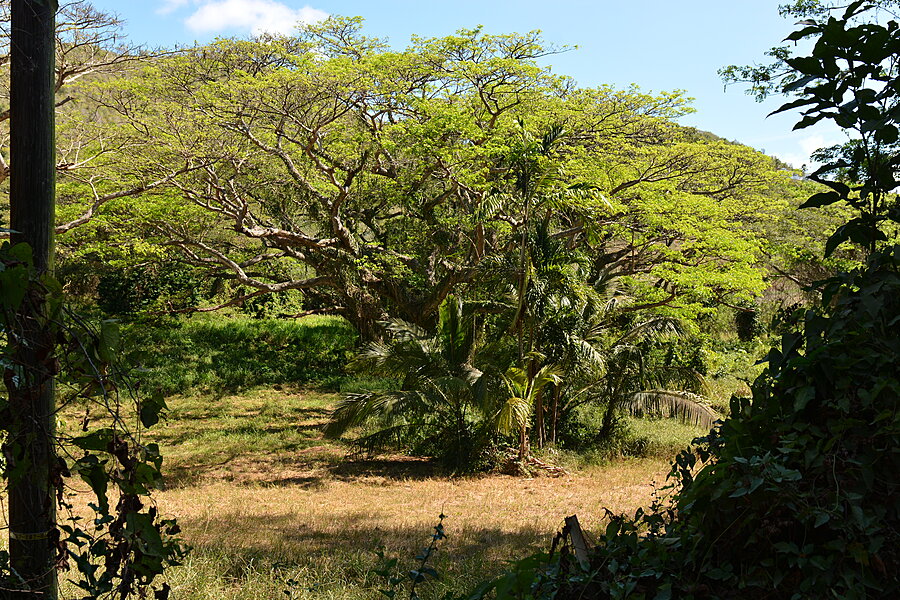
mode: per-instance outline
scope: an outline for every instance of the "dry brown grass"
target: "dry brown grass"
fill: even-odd
[[[401,548],[410,540],[415,540],[414,549],[429,531],[440,513],[448,515],[445,525],[451,537],[446,550],[453,553],[507,546],[509,538],[528,539],[530,543],[548,540],[566,515],[577,513],[588,530],[601,524],[604,506],[615,512],[629,512],[649,502],[651,490],[650,481],[663,475],[667,465],[652,461],[632,461],[567,477],[524,479],[507,476],[405,479],[373,474],[354,478],[322,480],[313,485],[291,484],[277,486],[220,482],[166,491],[156,495],[163,511],[177,514],[191,542],[204,546],[216,545],[275,554],[317,552],[337,547],[359,547],[376,538],[389,547]]]
[[[327,593],[336,597],[377,597],[376,589],[385,584],[371,574],[377,563],[375,551],[383,546],[388,556],[399,558],[403,569],[413,568],[415,553],[425,545],[440,512],[448,515],[444,525],[449,536],[433,563],[444,578],[431,586],[429,596],[437,597],[448,591],[458,595],[472,588],[480,581],[499,572],[507,561],[546,548],[567,514],[578,514],[588,531],[601,526],[604,506],[615,512],[630,512],[649,501],[651,490],[650,481],[664,474],[667,465],[658,461],[631,461],[566,477],[525,479],[506,476],[453,478],[429,476],[408,478],[383,475],[375,464],[369,474],[280,485],[223,481],[169,490],[157,495],[162,511],[178,515],[187,540],[195,547],[195,558],[216,557],[217,565],[203,568],[230,572],[236,598],[265,598],[281,583],[281,590],[293,591],[282,582],[289,580],[302,581],[298,595]],[[195,598],[200,593],[197,581],[208,578],[196,574],[175,587]],[[265,590],[248,596],[251,582],[270,581]],[[192,563],[185,572],[202,570]]]
[[[185,540],[195,548],[187,564],[168,573],[177,599],[374,598],[384,583],[372,573],[378,562],[375,552],[380,546],[388,556],[399,558],[400,571],[413,568],[415,555],[427,542],[440,513],[448,515],[444,525],[448,535],[433,564],[444,577],[423,591],[433,598],[448,592],[458,595],[503,569],[504,562],[547,547],[566,515],[577,514],[588,532],[601,526],[605,509],[629,513],[650,501],[653,480],[662,481],[669,467],[663,460],[631,460],[585,470],[561,477],[520,478],[509,476],[454,477],[441,474],[429,461],[391,456],[377,460],[347,460],[344,446],[322,439],[318,429],[334,396],[298,389],[268,390],[218,398],[178,397],[170,399],[170,417],[153,436],[161,445],[168,469],[167,488],[155,494],[162,513],[178,517]]]

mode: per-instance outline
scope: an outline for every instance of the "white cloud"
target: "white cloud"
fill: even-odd
[[[776,155],[780,160],[794,168],[799,169],[804,166],[809,170],[809,168],[812,164],[808,154],[806,155],[791,153],[780,153]]]
[[[245,30],[255,35],[266,33],[290,34],[299,22],[310,23],[320,21],[328,17],[326,12],[306,6],[295,9],[274,0],[213,0],[203,2],[199,8],[185,20],[185,24],[194,31],[200,33],[207,33],[233,29]],[[180,6],[187,0],[166,0],[167,3]]]
[[[836,144],[842,143],[841,139],[835,136],[812,133],[796,140],[793,144],[790,144],[789,150],[775,152],[776,156],[786,163],[796,168],[806,165],[808,172],[822,166],[811,158],[811,154],[821,148],[830,147]]]
[[[189,3],[190,0],[163,0],[162,5],[157,9],[157,13],[164,15],[169,14],[179,9]]]
[[[819,134],[812,134],[798,141],[800,148],[807,156],[818,150],[818,149],[836,144],[837,142],[832,140],[828,140],[823,136]]]

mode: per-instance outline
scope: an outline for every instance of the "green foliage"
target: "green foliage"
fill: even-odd
[[[570,276],[560,261],[565,253],[590,278],[620,278],[638,304],[665,305],[688,316],[710,301],[748,299],[765,287],[758,261],[765,245],[760,229],[777,213],[782,189],[793,183],[774,161],[750,149],[677,126],[672,120],[692,110],[681,93],[646,94],[638,90],[584,89],[538,65],[542,57],[556,51],[535,33],[490,36],[476,28],[440,38],[415,38],[409,48],[395,52],[363,34],[359,20],[335,18],[301,31],[296,37],[222,40],[147,64],[134,73],[85,85],[82,91],[117,115],[95,122],[103,136],[132,136],[127,151],[101,172],[112,188],[149,179],[146,172],[159,172],[162,183],[138,203],[109,200],[97,209],[99,241],[124,230],[151,249],[176,248],[185,259],[260,293],[302,290],[305,306],[335,311],[353,322],[367,340],[382,336],[378,321],[399,318],[425,328],[434,327],[442,300],[451,294],[491,295],[478,275],[512,256],[520,257],[515,287],[521,291]],[[552,256],[522,256],[540,221],[546,238],[567,250]],[[148,139],[134,139],[133,130],[153,130]]]
[[[734,316],[735,328],[738,338],[742,342],[751,342],[763,331],[763,327],[759,319],[758,311],[754,308],[747,308],[743,310],[736,311]]]
[[[97,284],[97,306],[108,315],[123,316],[132,316],[149,310],[170,311],[196,307],[200,301],[203,283],[197,272],[185,265],[171,262],[136,266],[131,268],[109,269],[101,275]]]
[[[797,100],[784,104],[776,112],[800,108],[804,117],[795,125],[795,129],[808,127],[823,120],[829,120],[854,135],[849,143],[819,154],[825,163],[810,177],[830,189],[810,197],[802,207],[821,207],[844,201],[859,213],[839,227],[826,244],[825,255],[830,255],[840,244],[851,241],[873,253],[880,242],[886,242],[900,220],[900,206],[893,191],[900,183],[895,176],[899,159],[896,151],[899,135],[896,121],[898,85],[900,81],[894,62],[900,48],[900,25],[891,19],[885,23],[856,21],[856,17],[872,7],[866,2],[858,1],[850,4],[841,17],[806,21],[804,28],[790,35],[787,40],[816,39],[810,57],[787,57],[784,61],[798,79],[784,85],[784,93],[802,90]]]
[[[243,302],[241,308],[242,312],[251,316],[256,319],[273,319],[289,317],[301,313],[303,302],[303,294],[295,290],[291,290],[277,294],[266,294],[251,298]]]
[[[790,39],[818,36],[812,57],[784,59],[795,70],[787,91],[803,88],[802,99],[785,106],[808,107],[799,128],[828,117],[861,136],[841,151],[841,159],[820,168],[821,182],[833,191],[811,197],[808,208],[843,199],[858,212],[827,243],[826,254],[847,240],[863,246],[869,255],[865,267],[832,278],[824,285],[820,304],[799,314],[799,325],[788,329],[766,358],[767,367],[752,385],[752,398],[732,397],[731,416],[676,459],[672,471],[674,494],[629,517],[613,516],[590,558],[590,566],[584,569],[566,555],[533,557],[478,593],[495,592],[500,598],[756,598],[892,598],[900,595],[900,453],[900,372],[900,246],[887,244],[887,231],[897,222],[894,168],[896,161],[896,59],[900,46],[893,41],[898,24],[859,23],[865,2],[852,2],[839,19],[806,22]]]
[[[225,319],[197,317],[154,323],[136,322],[127,326],[134,361],[143,367],[143,387],[167,395],[179,393],[188,394],[195,390],[231,392],[256,386],[291,383],[316,383],[328,386],[337,385],[344,376],[344,367],[357,344],[357,334],[347,322],[337,317],[307,317],[301,320],[255,319],[232,317]]]
[[[168,584],[157,585],[157,578],[167,567],[178,564],[186,553],[177,537],[180,529],[174,520],[161,517],[150,497],[151,490],[161,482],[162,457],[156,444],[142,442],[140,431],[157,423],[166,407],[162,398],[134,396],[116,359],[120,338],[118,323],[104,320],[96,329],[64,307],[61,286],[49,276],[36,277],[31,262],[30,249],[24,244],[11,247],[7,242],[0,248],[0,279],[3,283],[0,298],[0,332],[4,344],[0,358],[8,390],[26,385],[27,370],[36,366],[18,362],[17,344],[27,326],[19,308],[40,296],[48,308],[46,319],[56,343],[60,407],[76,402],[87,407],[80,432],[56,431],[52,440],[59,457],[48,475],[60,510],[68,516],[57,520],[47,542],[59,547],[59,564],[75,568],[75,585],[89,598],[124,598],[154,590],[157,598],[168,598]],[[7,485],[22,477],[30,462],[30,442],[13,437],[14,419],[7,395],[0,395],[0,438],[3,442],[2,480]],[[64,486],[75,476],[87,485],[95,499],[88,504],[94,515],[89,520],[75,515]],[[0,551],[0,584],[6,590],[22,588],[23,583],[9,567],[7,551]],[[94,409],[94,420],[87,417]]]
[[[561,451],[563,462],[571,460],[578,464],[599,464],[626,458],[658,458],[668,461],[689,446],[692,440],[709,430],[672,419],[645,417],[620,416],[616,418],[611,436],[601,436],[604,412],[602,407],[585,405],[565,414],[566,420],[560,423],[556,449],[550,455]]]
[[[673,465],[676,493],[670,503],[659,502],[648,512],[638,511],[634,519],[614,517],[594,552],[589,573],[566,560],[528,559],[512,575],[494,584],[499,597],[572,597],[647,598],[696,597],[721,598],[767,596],[775,598],[817,597],[888,598],[900,593],[900,558],[898,554],[900,462],[895,451],[900,439],[900,383],[895,366],[900,346],[900,246],[873,256],[867,269],[832,280],[826,291],[827,307],[806,311],[803,333],[786,334],[779,349],[771,350],[766,371],[754,383],[752,400],[734,398],[731,417],[697,444],[693,452],[683,453]]]
[[[381,376],[390,376],[401,382],[398,389],[346,394],[333,412],[325,431],[328,436],[336,437],[367,423],[374,423],[374,430],[357,437],[353,442],[367,453],[392,448],[437,457],[454,469],[465,470],[476,464],[496,429],[497,408],[493,405],[489,377],[472,365],[475,349],[474,322],[464,311],[462,301],[452,296],[443,303],[440,312],[441,317],[436,334],[430,335],[422,329],[400,320],[386,324],[392,338],[385,342],[373,342],[364,347],[351,367]]]

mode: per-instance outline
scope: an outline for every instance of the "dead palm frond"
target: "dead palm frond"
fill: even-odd
[[[660,390],[647,390],[634,393],[625,399],[623,405],[632,415],[638,417],[651,416],[676,419],[680,422],[706,428],[712,428],[717,421],[721,420],[722,416],[705,403],[702,396],[684,391]]]

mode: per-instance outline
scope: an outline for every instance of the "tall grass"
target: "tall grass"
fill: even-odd
[[[312,384],[334,388],[343,377],[343,368],[357,344],[357,334],[345,320],[337,317],[309,317],[296,321],[214,316],[195,317],[152,326],[136,323],[128,325],[126,339],[130,339],[135,355],[130,362],[142,365],[144,371],[138,374],[144,389],[158,390],[165,395],[192,393],[229,393],[263,385],[275,385],[291,383]]]

